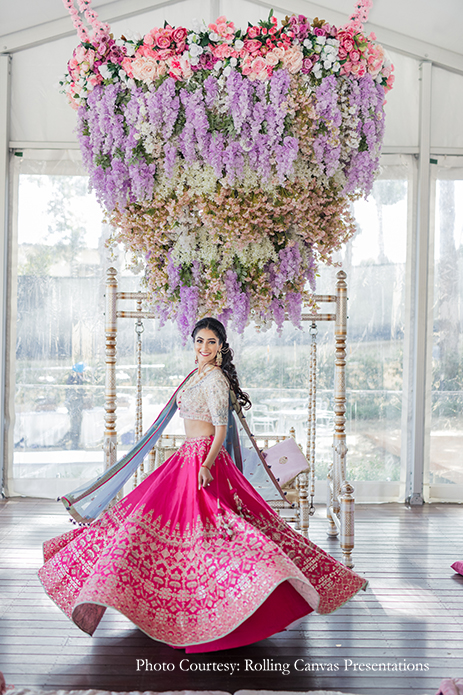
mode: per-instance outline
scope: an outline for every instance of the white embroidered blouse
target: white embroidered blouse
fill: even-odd
[[[202,376],[196,372],[180,391],[177,395],[177,402],[180,418],[203,421],[211,423],[215,426],[227,425],[228,421],[229,391],[229,383],[220,368],[213,368]]]

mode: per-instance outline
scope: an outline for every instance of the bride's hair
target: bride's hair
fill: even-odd
[[[198,321],[195,326],[191,335],[194,341],[197,333],[201,330],[206,329],[212,330],[218,339],[222,353],[222,363],[220,367],[230,383],[230,385],[235,394],[240,405],[246,409],[251,408],[251,402],[248,394],[241,390],[239,383],[235,365],[233,363],[233,352],[227,341],[227,336],[225,328],[221,322],[212,317],[207,317]]]

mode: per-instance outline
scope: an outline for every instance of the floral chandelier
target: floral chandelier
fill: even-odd
[[[350,207],[354,198],[369,194],[377,171],[384,128],[384,95],[393,85],[392,67],[372,34],[365,36],[363,29],[372,0],[359,0],[349,22],[340,29],[316,18],[310,21],[302,15],[287,17],[280,26],[271,12],[268,20],[242,30],[222,16],[209,25],[197,22],[193,28],[166,26],[152,29],[142,39],[114,39],[107,24],[100,23],[88,0],[64,0],[81,40],[72,57],[62,85],[78,115],[78,137],[91,184],[114,229],[113,240],[122,242],[145,267],[145,279],[154,311],[161,319],[175,318],[185,337],[198,317],[211,314],[240,331],[252,320],[259,326],[282,325],[286,315],[299,326],[302,306],[309,305],[318,263],[331,263],[332,254],[355,233]]]

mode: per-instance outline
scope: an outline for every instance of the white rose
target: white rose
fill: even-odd
[[[213,70],[218,72],[223,66],[223,62],[221,61],[217,61],[214,65],[214,66]]]
[[[333,65],[332,69],[333,69],[334,72],[338,72],[339,71],[341,66],[339,62],[337,60]]]
[[[191,56],[195,57],[201,55],[203,52],[203,48],[200,46],[196,44],[191,44],[189,50]]]
[[[323,64],[323,67],[327,70],[329,70],[332,66],[332,61],[330,60],[325,60]]]
[[[236,66],[238,61],[237,60],[235,57],[232,57],[230,60],[230,64],[233,68],[234,67]]]
[[[234,46],[237,51],[241,51],[244,46],[244,42],[242,40],[238,39],[237,39],[234,44]]]
[[[308,48],[312,47],[312,43],[311,40],[307,39],[306,38],[303,42],[303,46],[307,48]]]
[[[324,45],[326,42],[326,37],[324,36],[317,36],[316,39],[316,43],[321,44],[319,45]]]
[[[194,66],[198,65],[199,63],[199,56],[193,56],[191,57],[190,58],[190,64]]]
[[[209,39],[212,41],[217,42],[220,38],[218,34],[214,32],[210,32],[209,35]]]
[[[223,75],[226,77],[231,73],[232,69],[230,65],[223,70]]]

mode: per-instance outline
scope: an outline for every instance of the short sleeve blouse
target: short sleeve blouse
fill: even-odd
[[[229,391],[229,383],[227,379],[219,368],[214,368],[197,381],[195,381],[195,374],[177,395],[177,402],[180,417],[185,419],[205,421],[217,426],[227,425],[228,421]]]

